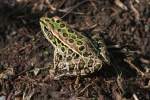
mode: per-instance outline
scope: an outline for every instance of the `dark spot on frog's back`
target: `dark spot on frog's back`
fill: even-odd
[[[51,20],[53,23],[55,21],[52,17]]]
[[[67,40],[70,42],[68,43],[73,43],[75,41],[72,39]]]
[[[72,40],[73,39],[76,39],[76,35],[72,34],[74,35],[71,35]]]
[[[79,49],[79,51],[82,51],[86,48],[84,46],[80,46]]]
[[[56,20],[57,23],[60,23],[60,20]]]
[[[68,51],[68,54],[72,54],[73,52],[70,48]]]
[[[66,51],[65,50],[65,47],[61,47],[62,52]]]
[[[65,26],[65,24],[61,23],[60,26],[60,28],[64,28]]]
[[[69,28],[68,31],[69,33],[73,33],[73,30]]]
[[[78,35],[77,37],[78,39],[82,39],[84,37],[82,35]]]
[[[62,58],[62,54],[61,56],[58,52],[56,55],[58,58],[58,60],[62,60],[63,56]]]
[[[64,38],[65,37],[68,37],[68,34],[67,33],[63,33]]]
[[[74,53],[74,55],[73,53],[74,59],[78,59],[80,56],[78,54]]]
[[[73,59],[71,58],[73,57],[69,56],[67,57],[67,61],[69,61]]]
[[[61,29],[57,29],[59,33],[60,31],[61,33]]]
[[[82,41],[77,41],[77,45],[82,45],[83,44]]]
[[[57,39],[57,43],[60,44],[61,42],[61,41]]]
[[[84,53],[83,51],[83,56],[86,57],[90,56],[91,55],[92,55],[90,52],[86,51]]]

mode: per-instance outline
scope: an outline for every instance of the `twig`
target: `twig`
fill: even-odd
[[[134,92],[133,96],[134,100],[139,100],[136,94]]]
[[[79,93],[79,95],[84,92],[87,88],[93,84],[94,83],[90,83],[84,87]]]
[[[136,3],[140,3],[140,1],[139,0],[135,0]]]
[[[129,1],[130,6],[132,11],[134,12],[135,16],[135,17],[138,21],[140,19],[140,15],[138,11],[133,5],[132,1]]]
[[[120,0],[115,0],[115,4],[121,8],[125,10],[129,10],[128,9]]]
[[[122,80],[121,75],[122,74],[118,75],[117,80],[118,87],[119,87],[122,92],[124,92],[122,84]]]
[[[144,76],[145,75],[144,72],[143,72],[136,67],[130,60],[125,59],[123,60],[129,64],[131,68],[135,69],[138,73],[139,75]]]

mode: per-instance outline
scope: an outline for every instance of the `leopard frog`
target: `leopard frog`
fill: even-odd
[[[103,41],[102,39],[93,39],[93,41],[92,41],[88,38],[80,33],[69,27],[69,25],[63,21],[58,17],[54,17],[50,18],[46,17],[42,17],[41,19],[40,17],[40,25],[43,33],[46,39],[51,43],[54,48],[53,67],[49,69],[51,74],[52,72],[55,78],[59,78],[63,76],[78,76],[78,75],[82,76],[90,74],[99,70],[100,70],[104,62],[108,63],[109,61],[109,59],[107,55],[107,51]]]

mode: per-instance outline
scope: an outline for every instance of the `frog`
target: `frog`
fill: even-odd
[[[110,62],[107,49],[102,37],[98,38],[98,36],[96,36],[91,39],[84,35],[80,32],[75,30],[76,29],[71,28],[69,24],[64,21],[60,18],[56,16],[52,17],[41,17],[39,22],[40,22],[41,29],[44,36],[53,47],[54,48],[53,61],[53,65],[49,70],[50,74],[54,76],[52,77],[55,79],[60,79],[60,78],[65,76],[69,77],[74,76],[86,76],[91,74],[100,70],[104,64],[109,64]]]

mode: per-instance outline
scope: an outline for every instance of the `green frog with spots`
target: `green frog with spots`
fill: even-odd
[[[54,78],[58,79],[64,76],[83,76],[88,75],[100,70],[102,66],[104,63],[108,63],[110,62],[107,53],[106,47],[102,39],[101,38],[97,39],[97,37],[91,41],[90,39],[80,33],[69,27],[69,25],[63,21],[58,17],[54,17],[50,18],[46,17],[42,17],[41,19],[40,17],[40,25],[43,33],[46,39],[53,45],[54,49],[53,67],[50,68],[50,73],[53,74]]]

